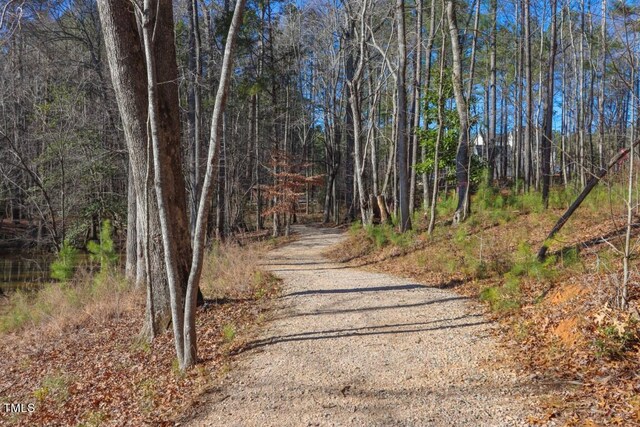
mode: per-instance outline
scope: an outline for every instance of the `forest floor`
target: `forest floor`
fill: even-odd
[[[535,382],[528,373],[520,371],[494,336],[496,324],[483,315],[482,306],[452,291],[438,288],[441,283],[421,283],[391,275],[365,271],[330,261],[324,254],[327,248],[346,241],[347,234],[338,230],[298,226],[299,239],[267,254],[265,266],[282,279],[283,294],[270,318],[254,337],[237,346],[230,371],[203,399],[185,424],[209,426],[316,426],[332,425],[405,426],[498,426],[539,425],[539,401],[552,392]],[[556,425],[554,420],[545,424]]]
[[[169,426],[189,408],[193,401],[227,370],[231,351],[237,340],[262,324],[274,299],[279,293],[279,281],[256,264],[265,251],[289,239],[265,240],[263,235],[241,243],[219,245],[206,256],[201,287],[207,302],[199,308],[197,318],[199,359],[197,367],[183,374],[177,367],[171,333],[162,334],[150,343],[138,337],[144,319],[145,303],[142,292],[127,288],[117,276],[101,280],[81,270],[70,283],[50,283],[38,292],[16,294],[0,300],[0,359],[4,367],[0,379],[0,425],[35,426]],[[12,413],[4,405],[24,405]]]

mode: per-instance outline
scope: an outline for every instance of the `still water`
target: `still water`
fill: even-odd
[[[48,253],[23,253],[15,254],[0,253],[0,293],[17,289],[28,289],[40,286],[44,282],[48,281],[50,277],[50,273],[49,266],[53,259],[53,255]]]

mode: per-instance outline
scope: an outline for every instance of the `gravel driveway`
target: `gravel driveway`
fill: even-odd
[[[283,294],[273,317],[255,340],[249,342],[218,390],[208,400],[207,407],[191,425],[223,426],[527,426],[526,417],[535,411],[536,397],[529,386],[501,361],[505,357],[490,333],[491,323],[462,296],[397,277],[364,271],[329,262],[321,253],[328,247],[341,241],[345,236],[336,230],[296,227],[301,239],[271,252],[265,262],[276,275],[284,279]]]

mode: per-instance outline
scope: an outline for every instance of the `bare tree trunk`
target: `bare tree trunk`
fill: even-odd
[[[353,189],[356,185],[354,181],[356,173],[354,170],[354,144],[355,138],[353,108],[351,108],[351,93],[352,89],[348,82],[354,79],[355,68],[353,54],[350,51],[345,61],[345,76],[347,83],[347,94],[349,102],[349,106],[345,110],[346,142],[345,165],[345,200],[347,205],[346,220],[349,222],[355,218],[355,197]],[[355,24],[350,16],[350,22],[348,34],[346,35],[348,39],[352,39],[355,31]]]
[[[260,139],[259,122],[258,95],[254,94],[252,102],[253,107],[252,112],[253,116],[252,120],[254,124],[253,127],[253,133],[250,137],[254,138],[254,180],[256,200],[256,230],[262,230],[263,226],[262,207],[261,180],[260,182],[260,145],[259,143]]]
[[[398,109],[396,118],[397,122],[396,165],[398,171],[399,189],[400,227],[401,232],[411,229],[411,221],[409,207],[409,184],[407,174],[407,144],[406,121],[406,110],[407,106],[406,97],[406,86],[405,82],[406,74],[406,46],[404,12],[404,0],[397,0],[396,5],[396,18],[397,22],[399,61],[397,76]]]
[[[359,83],[355,82],[355,84],[351,85],[350,96],[350,103],[353,119],[354,158],[355,168],[355,182],[358,195],[358,203],[361,214],[361,219],[363,224],[369,224],[371,219],[367,213],[366,206],[365,192],[363,183],[362,174],[363,169],[361,147],[361,133],[362,122],[360,112],[361,112],[360,101],[360,91],[357,87]]]
[[[551,176],[551,153],[553,133],[552,125],[553,115],[554,78],[557,43],[556,18],[557,0],[551,0],[551,44],[547,67],[548,67],[547,76],[544,88],[545,94],[544,99],[543,134],[541,142],[542,160],[542,197],[545,210],[548,206],[549,195]]]
[[[200,125],[201,117],[200,94],[199,88],[202,71],[200,53],[200,47],[201,43],[198,16],[198,4],[197,0],[187,0],[187,12],[189,21],[188,54],[188,85],[187,104],[188,108],[187,115],[187,132],[189,139],[189,145],[191,153],[190,175],[191,193],[189,200],[190,214],[190,230],[192,234],[195,227],[195,217],[197,213],[197,198],[200,192],[201,185],[200,146]]]
[[[169,152],[171,139],[177,136],[179,148],[179,119],[174,117],[174,135],[168,133],[164,120],[171,120],[172,113],[179,117],[178,108],[177,86],[175,86],[175,99],[166,90],[163,95],[169,99],[161,99],[158,81],[166,82],[171,80],[159,80],[159,75],[168,76],[174,71],[177,80],[177,68],[175,53],[165,52],[165,61],[156,61],[157,53],[160,47],[173,49],[173,24],[172,7],[170,3],[162,5],[162,0],[157,3],[153,0],[144,0],[144,9],[140,16],[142,31],[147,80],[148,126],[153,156],[154,184],[160,221],[160,226],[169,290],[175,348],[179,365],[184,366],[183,332],[184,276],[179,269],[179,258],[185,259],[185,255],[190,255],[190,242],[187,238],[187,248],[180,246],[179,218],[170,211],[171,200],[168,193],[170,188],[183,187],[182,176],[173,177],[168,172],[174,159],[168,158],[165,153]],[[171,48],[162,42],[164,37],[171,37]],[[186,208],[182,214],[186,215]]]
[[[522,156],[522,96],[523,88],[522,84],[523,64],[523,46],[521,34],[524,19],[521,4],[516,2],[517,20],[518,23],[516,27],[518,36],[517,41],[518,48],[515,87],[516,94],[515,99],[515,116],[516,123],[514,127],[515,131],[514,139],[513,162],[514,165],[513,172],[515,187],[515,193],[519,195],[520,187]]]
[[[422,31],[423,9],[422,0],[417,0],[416,5],[416,12],[417,16],[416,23],[416,51],[414,64],[413,99],[413,115],[412,138],[411,151],[412,149],[410,177],[409,202],[409,212],[414,212],[415,208],[416,184],[416,169],[418,153],[418,147],[419,143],[418,132],[420,126],[421,106],[422,54]]]
[[[426,46],[425,69],[425,91],[428,91],[430,86],[431,58],[435,33],[435,10],[436,0],[431,1],[430,13],[429,34],[427,40]],[[423,195],[423,206],[425,210],[429,203],[428,184],[428,177],[426,172],[422,173]],[[426,149],[423,145],[421,149],[421,158],[423,162],[426,161]]]
[[[170,302],[162,244],[158,240],[148,238],[159,233],[160,227],[155,195],[151,192],[147,201],[146,193],[148,169],[152,169],[148,153],[147,134],[147,105],[146,78],[139,78],[146,75],[145,64],[132,3],[126,0],[99,0],[98,4],[103,34],[114,88],[126,139],[135,188],[138,224],[144,227],[138,227],[138,259],[137,280],[144,280],[147,288],[148,298],[146,318],[143,335],[152,338],[167,328],[171,322]]]
[[[218,178],[216,184],[216,225],[216,235],[219,240],[224,240],[226,236],[226,229],[225,225],[227,220],[228,213],[226,208],[227,202],[226,161],[227,128],[226,123],[226,113],[223,113],[222,118],[222,137],[220,151],[220,155],[218,158]]]
[[[460,131],[456,159],[456,173],[458,192],[458,203],[456,211],[452,222],[457,223],[464,221],[468,215],[470,206],[468,194],[469,178],[468,164],[469,160],[468,149],[468,112],[467,103],[463,92],[462,77],[461,51],[458,38],[459,37],[456,16],[455,8],[453,0],[448,0],[446,4],[446,9],[449,26],[453,64],[453,73],[452,78],[455,100],[460,122]]]
[[[137,226],[137,212],[135,188],[131,162],[128,162],[128,169],[127,180],[128,184],[127,191],[127,224],[126,257],[125,276],[130,282],[134,282],[136,278],[137,268],[138,249]]]
[[[439,149],[443,131],[444,123],[443,108],[444,110],[444,86],[443,82],[444,76],[444,67],[445,63],[444,59],[446,41],[444,31],[443,32],[443,41],[440,54],[440,70],[439,77],[438,100],[438,129],[436,138],[434,158],[434,167],[433,180],[432,199],[430,209],[430,214],[428,228],[428,234],[431,235],[435,226],[436,216],[436,209],[439,186]]]
[[[492,26],[490,36],[490,57],[489,62],[490,72],[489,95],[489,107],[488,118],[489,122],[488,135],[488,163],[487,184],[491,185],[494,179],[496,140],[497,118],[497,82],[496,59],[497,14],[497,0],[491,0],[491,18]]]
[[[206,186],[200,201],[192,256],[183,176],[181,169],[179,108],[172,3],[167,0],[145,0],[143,11],[139,9],[144,53],[141,48],[138,28],[131,3],[125,0],[99,0],[98,5],[114,86],[132,161],[138,207],[147,206],[142,215],[149,226],[145,231],[146,260],[148,267],[148,306],[151,333],[157,333],[169,323],[159,323],[156,317],[166,321],[166,317],[156,315],[160,309],[165,314],[166,306],[170,308],[178,361],[182,369],[195,363],[195,312],[212,188],[215,177],[212,171],[219,141],[220,121],[228,86],[235,35],[240,24],[244,1],[238,0],[227,40],[221,76],[212,121],[212,138],[205,180]],[[148,184],[152,168],[155,187],[155,201],[147,205],[140,198]],[[158,298],[158,292],[166,296],[167,282],[170,298]],[[159,231],[161,235],[162,245],[153,238]],[[149,144],[153,152],[153,161],[148,150]],[[160,52],[164,60],[159,61]]]
[[[631,241],[632,228],[634,224],[634,214],[633,198],[634,190],[634,164],[636,160],[634,155],[635,147],[634,141],[636,137],[636,119],[638,101],[637,94],[638,82],[636,81],[635,60],[631,59],[631,90],[632,94],[631,107],[631,129],[629,143],[629,166],[627,187],[626,214],[626,220],[625,241],[623,255],[623,278],[618,297],[618,305],[620,309],[626,309],[628,306],[628,293],[631,271],[631,267],[630,263],[633,249]]]
[[[605,103],[605,80],[607,56],[607,35],[606,30],[607,8],[607,0],[602,0],[601,7],[601,34],[600,77],[600,86],[598,104],[599,127],[598,156],[599,167],[602,168],[604,164],[605,127],[604,119]]]
[[[375,123],[380,94],[381,92],[382,78],[376,89],[374,86],[374,75],[373,70],[370,70],[368,74],[367,85],[369,95],[368,116],[368,126],[365,146],[370,146],[371,160],[371,177],[373,197],[377,196],[379,192],[378,185],[378,162],[376,136],[376,123]],[[366,61],[370,66],[371,62],[367,49],[366,52]]]
[[[479,34],[479,28],[480,6],[481,0],[475,0],[476,5],[474,15],[474,23],[472,40],[470,61],[469,70],[469,77],[467,89],[467,94],[471,95],[473,90],[475,73],[476,57],[476,47]]]
[[[586,132],[586,116],[585,109],[584,86],[585,72],[584,67],[585,63],[584,46],[585,18],[584,0],[581,0],[581,16],[579,52],[579,61],[575,71],[578,75],[577,83],[578,85],[578,99],[577,104],[578,112],[577,116],[578,120],[579,131],[578,135],[579,139],[580,158],[580,162],[579,166],[580,170],[580,182],[583,187],[586,183],[587,167],[585,134]]]
[[[369,3],[364,0],[359,11],[357,32],[355,25],[352,25],[352,31],[356,32],[357,38],[358,60],[354,70],[352,65],[347,64],[347,80],[350,108],[353,124],[354,161],[355,165],[354,177],[358,195],[358,202],[361,214],[362,224],[369,224],[371,220],[366,209],[366,202],[365,191],[363,183],[363,160],[361,150],[362,137],[361,100],[360,86],[362,77],[365,57],[364,53],[365,49],[365,21]]]
[[[245,0],[237,0],[233,16],[226,41],[221,73],[215,100],[211,123],[211,130],[206,172],[204,178],[203,189],[200,200],[193,245],[193,255],[188,280],[184,311],[184,364],[180,367],[184,369],[197,363],[197,356],[195,320],[195,311],[204,255],[207,224],[212,192],[215,184],[216,175],[214,170],[217,164],[220,148],[222,115],[225,109],[232,71],[233,56],[237,37],[242,22]]]
[[[524,0],[524,40],[526,92],[525,101],[526,106],[525,121],[524,150],[524,170],[525,190],[529,191],[531,183],[532,160],[531,155],[531,146],[533,114],[532,85],[531,52],[530,29],[530,0]]]

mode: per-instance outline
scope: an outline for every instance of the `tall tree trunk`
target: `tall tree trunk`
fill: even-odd
[[[183,174],[173,175],[171,169],[173,163],[180,159],[180,132],[177,72],[173,26],[173,15],[171,2],[167,0],[145,0],[144,9],[140,17],[142,31],[147,80],[148,128],[152,147],[153,161],[154,183],[167,278],[169,290],[173,330],[177,357],[180,367],[184,366],[183,323],[184,292],[189,270],[188,266],[191,256],[191,249],[186,206],[186,200],[182,200],[182,210],[177,210],[171,207],[181,202],[173,198],[177,189],[185,189]],[[163,52],[163,60],[159,62],[159,52]]]
[[[439,149],[444,126],[444,118],[443,113],[444,105],[444,101],[443,97],[444,93],[444,78],[445,50],[446,40],[443,33],[443,40],[440,55],[440,67],[439,80],[437,113],[438,117],[438,127],[435,145],[433,182],[432,197],[430,208],[430,214],[428,228],[428,234],[431,235],[435,226],[436,215],[437,209],[436,209],[439,186]]]
[[[218,175],[216,189],[216,225],[215,223],[217,239],[224,240],[226,236],[226,225],[228,214],[226,207],[227,203],[227,196],[226,164],[227,160],[226,155],[227,132],[226,119],[226,113],[223,113],[222,118],[222,137],[220,151],[220,155],[218,158]]]
[[[518,48],[515,87],[516,94],[515,99],[515,119],[516,123],[514,127],[515,128],[513,157],[514,171],[513,169],[516,195],[520,190],[522,155],[522,97],[523,87],[522,83],[523,65],[523,45],[521,36],[524,17],[523,11],[520,3],[516,3],[516,7],[518,19],[518,23],[516,27],[518,36],[517,41]]]
[[[431,1],[430,11],[429,34],[427,38],[425,58],[425,91],[428,91],[430,86],[431,60],[436,23],[435,18],[435,10],[436,0]],[[426,210],[429,202],[429,193],[428,188],[429,182],[426,171],[422,174],[423,194],[423,206]],[[426,161],[426,146],[421,146],[421,158],[423,162]]]
[[[351,31],[356,32],[357,36],[357,43],[358,61],[354,68],[353,62],[346,64],[346,72],[349,100],[353,129],[353,145],[354,151],[353,155],[355,167],[354,175],[356,188],[358,195],[358,202],[363,224],[369,224],[371,219],[366,208],[367,202],[363,180],[363,157],[361,151],[362,138],[361,95],[360,87],[364,68],[365,50],[365,41],[366,15],[369,5],[368,1],[364,0],[360,8],[358,16],[358,32],[355,28],[355,20],[350,17],[351,25]],[[352,58],[351,54],[348,58]]]
[[[411,162],[410,178],[409,201],[409,211],[412,212],[415,210],[416,184],[416,169],[419,143],[418,132],[420,125],[421,107],[422,54],[422,43],[423,9],[422,0],[417,0],[416,5],[416,12],[417,16],[416,23],[416,49],[414,67],[413,92],[413,115],[412,138],[411,151],[412,149]]]
[[[221,72],[212,115],[211,126],[207,164],[199,206],[194,237],[193,250],[187,285],[184,312],[184,341],[183,345],[184,361],[182,368],[186,368],[196,363],[197,357],[195,319],[197,298],[201,275],[204,255],[206,233],[212,194],[215,185],[216,175],[215,171],[220,150],[220,144],[222,136],[222,116],[224,112],[231,78],[233,58],[237,36],[241,26],[245,3],[245,0],[237,0],[226,41]]]
[[[349,105],[345,110],[346,142],[345,165],[345,185],[346,217],[346,221],[349,222],[355,218],[355,195],[353,190],[355,185],[354,159],[354,143],[355,139],[354,134],[354,118],[353,109],[351,107],[352,88],[348,85],[347,95],[349,100]],[[348,83],[354,79],[355,68],[353,53],[349,51],[345,65],[345,77]],[[347,34],[347,39],[352,39],[355,31],[355,23],[350,18],[350,28]]]
[[[155,333],[167,327],[169,319],[173,325],[177,358],[182,369],[195,363],[195,314],[203,256],[205,235],[214,178],[215,156],[219,142],[220,119],[227,93],[235,35],[240,24],[244,4],[243,0],[238,1],[226,43],[219,89],[217,94],[212,121],[212,134],[204,188],[199,205],[192,254],[183,177],[181,167],[179,110],[173,14],[173,8],[170,0],[145,0],[144,9],[139,12],[144,52],[141,48],[140,38],[132,4],[125,0],[99,0],[98,6],[117,100],[123,123],[131,160],[139,210],[149,226],[144,230],[148,278],[147,283],[150,332]],[[147,197],[139,199],[149,185],[152,169],[155,192],[146,193]],[[161,244],[154,236],[161,234]],[[152,148],[153,156],[149,155],[149,144]],[[171,315],[166,317],[167,307]]]
[[[196,0],[187,0],[187,11],[189,22],[188,50],[187,103],[187,133],[189,140],[188,145],[190,149],[190,154],[189,177],[191,189],[191,193],[189,198],[190,218],[190,230],[192,234],[195,227],[195,218],[197,211],[197,198],[200,192],[200,92],[199,88],[201,75],[200,38],[198,15],[198,5]]]
[[[526,88],[525,105],[526,105],[525,120],[524,149],[524,171],[525,191],[529,190],[531,183],[532,162],[531,147],[533,115],[532,76],[530,29],[530,0],[524,0],[524,52]]]
[[[606,30],[607,0],[602,0],[601,7],[601,37],[600,74],[600,86],[598,104],[598,110],[599,122],[598,129],[599,133],[598,150],[598,164],[601,169],[604,165],[605,126],[604,118],[605,104],[605,80],[607,56],[607,34]]]
[[[112,80],[121,117],[131,163],[137,203],[138,224],[145,226],[138,229],[140,242],[139,248],[145,252],[139,259],[139,278],[145,278],[148,296],[147,312],[143,335],[152,338],[166,329],[171,321],[170,301],[164,259],[163,247],[160,241],[149,238],[161,232],[155,194],[150,192],[148,200],[145,196],[147,187],[147,171],[152,162],[148,153],[147,134],[147,98],[146,79],[139,76],[146,76],[146,68],[132,3],[126,0],[99,0],[98,4],[102,28]],[[180,168],[180,162],[174,162],[173,168]],[[176,150],[181,146],[177,143]]]
[[[470,97],[473,92],[474,80],[475,75],[476,55],[476,49],[479,32],[480,5],[481,1],[479,0],[475,0],[474,24],[473,31],[471,49],[471,53],[469,69],[469,77],[467,89],[467,93]]]
[[[622,282],[618,294],[618,307],[624,310],[628,308],[629,299],[628,297],[629,283],[631,279],[631,258],[633,255],[634,248],[631,241],[632,235],[632,229],[634,225],[634,206],[633,201],[634,193],[634,178],[634,165],[636,161],[634,154],[636,131],[638,97],[638,91],[639,83],[637,80],[635,68],[635,59],[631,58],[631,90],[632,94],[631,109],[631,128],[629,142],[629,158],[627,190],[625,240],[623,251],[623,273]]]
[[[470,206],[468,190],[469,184],[469,177],[468,164],[469,160],[468,149],[468,112],[467,103],[463,92],[462,77],[462,64],[458,30],[456,18],[455,6],[453,0],[446,1],[446,9],[449,26],[452,53],[453,69],[452,80],[457,109],[460,123],[460,130],[456,158],[456,174],[458,193],[458,204],[453,219],[454,224],[464,221],[468,215]]]
[[[131,282],[135,282],[137,271],[138,246],[137,229],[137,209],[135,187],[131,162],[128,162],[127,187],[127,225],[126,256],[125,277]]]
[[[555,59],[557,47],[556,14],[557,4],[557,0],[551,0],[551,43],[547,66],[547,73],[545,85],[543,89],[545,93],[544,98],[543,134],[541,142],[542,159],[542,198],[545,209],[548,207],[550,184],[552,172],[551,169],[551,157],[553,133],[552,125],[553,119],[554,78],[555,70]]]
[[[494,178],[495,161],[496,141],[497,117],[497,86],[496,55],[497,15],[497,0],[491,0],[491,17],[492,27],[490,35],[490,57],[489,62],[490,72],[489,95],[489,107],[488,118],[489,122],[488,135],[488,163],[487,184],[490,186]]]
[[[396,167],[398,171],[398,178],[400,218],[400,231],[402,232],[411,229],[411,221],[409,209],[409,186],[407,174],[407,144],[406,121],[406,110],[407,106],[406,97],[406,44],[404,10],[404,0],[397,0],[396,5],[396,13],[398,40],[398,48],[399,62],[397,76],[398,109],[396,118],[397,122]]]

